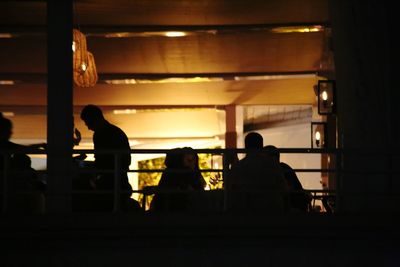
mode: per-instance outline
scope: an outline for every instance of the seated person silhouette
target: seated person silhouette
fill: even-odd
[[[10,141],[12,134],[13,126],[12,121],[8,119],[3,117],[0,117],[0,149],[5,150],[20,150],[44,148],[46,144],[44,143],[35,144],[29,145],[23,145],[15,143],[11,141]]]
[[[278,163],[269,155],[262,152],[263,144],[263,139],[260,134],[253,132],[245,136],[245,148],[250,150],[243,159],[236,163],[228,173],[227,181],[228,195],[228,207],[230,211],[251,212],[256,212],[281,213],[285,211],[286,207],[286,201],[288,189],[281,169]]]
[[[103,193],[95,195],[96,202],[94,210],[103,211],[109,211],[113,210],[114,202],[114,173],[105,173],[104,170],[115,170],[115,157],[113,153],[103,153],[100,151],[111,150],[123,150],[127,152],[119,154],[120,161],[118,172],[119,170],[120,198],[120,205],[121,209],[126,211],[130,209],[134,200],[130,198],[132,191],[132,189],[128,181],[127,173],[131,160],[129,141],[127,135],[118,127],[110,123],[104,118],[103,113],[100,108],[94,105],[86,105],[81,112],[81,118],[85,123],[89,130],[94,131],[93,137],[95,160],[94,165],[98,172],[93,182],[93,185],[97,191],[103,191]]]
[[[39,179],[36,171],[31,166],[31,158],[25,154],[16,153],[12,155],[10,162],[10,169],[11,173],[8,185],[9,185],[9,205],[8,210],[12,213],[43,213],[45,209],[45,200],[44,193],[46,186]]]
[[[280,154],[278,149],[275,146],[269,145],[264,147],[265,151],[273,157],[280,165],[284,174],[285,179],[287,183],[289,190],[289,210],[296,211],[307,212],[309,208],[311,201],[311,196],[305,192],[294,170],[287,164],[283,162],[280,162]]]
[[[21,191],[34,190],[44,190],[44,184],[39,184],[35,170],[31,168],[31,160],[24,152],[29,149],[35,149],[44,147],[44,144],[22,145],[10,141],[12,134],[12,130],[13,126],[11,120],[0,116],[0,151],[8,151],[10,154],[0,154],[0,190],[3,190],[4,181],[3,179],[5,164],[10,172],[8,176],[8,187],[11,191],[10,193],[17,190]],[[43,195],[39,195],[36,202],[31,198],[37,195],[28,193],[24,195],[22,194],[12,196],[14,199],[10,199],[9,208],[10,210],[32,212],[41,212],[42,204],[37,202],[43,202]],[[34,204],[39,204],[35,206]]]
[[[182,162],[185,169],[191,170],[187,173],[190,174],[189,187],[194,190],[202,190],[206,187],[206,182],[203,177],[199,169],[199,158],[197,154],[193,148],[189,147],[186,147],[182,148],[183,155]]]
[[[187,147],[185,148],[175,148],[168,152],[164,163],[166,167],[159,182],[158,187],[160,190],[165,192],[156,193],[152,201],[151,206],[151,211],[166,211],[183,212],[190,211],[193,207],[191,200],[190,192],[203,190],[206,184],[198,168],[198,157],[193,149]]]

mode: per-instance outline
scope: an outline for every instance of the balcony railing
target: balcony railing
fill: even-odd
[[[340,212],[341,208],[341,201],[343,197],[342,186],[342,175],[351,173],[362,174],[363,170],[344,170],[342,167],[342,160],[344,155],[350,155],[339,149],[322,149],[286,148],[279,150],[281,154],[311,154],[330,155],[331,159],[331,163],[329,168],[320,168],[306,169],[294,168],[295,173],[324,173],[329,175],[331,179],[334,179],[334,188],[324,189],[310,189],[302,191],[308,193],[312,197],[311,206],[308,212],[317,212],[314,208],[317,201],[321,201],[321,205],[324,206],[324,211],[329,213]],[[202,193],[210,195],[214,193],[214,207],[210,208],[211,211],[225,212],[229,211],[230,203],[230,195],[233,191],[227,186],[229,183],[229,178],[230,160],[234,155],[254,152],[254,150],[238,149],[196,149],[195,152],[199,154],[206,154],[221,155],[223,164],[219,169],[212,168],[199,170],[203,173],[222,173],[221,180],[223,184],[222,189],[203,192],[184,191],[176,189],[170,189],[160,188],[156,186],[145,187],[139,190],[133,190],[132,193],[142,195],[141,207],[144,212],[148,212],[146,206],[146,198],[155,194],[181,194],[194,195]],[[10,155],[19,153],[34,154],[46,154],[46,151],[30,150],[25,151],[1,151],[1,191],[2,213],[10,212],[10,199],[17,196],[29,196],[28,200],[37,197],[39,201],[45,202],[48,193],[45,189],[19,188],[11,188],[11,183],[15,183],[14,179],[16,175],[22,177],[30,173],[31,170],[14,170],[10,164]],[[112,151],[96,151],[96,153],[105,154],[114,154],[115,163],[115,170],[105,170],[81,168],[76,164],[72,175],[76,178],[84,174],[90,175],[99,174],[113,174],[114,180],[113,190],[91,190],[81,189],[74,187],[67,191],[65,197],[74,197],[83,195],[87,197],[104,194],[113,194],[113,205],[112,212],[121,212],[120,196],[125,193],[120,186],[121,162],[121,155],[127,151],[110,150]],[[167,149],[133,149],[130,151],[132,158],[137,154],[164,154],[171,151]],[[249,193],[268,194],[268,190],[261,189],[256,185],[252,188],[240,189],[239,191],[245,191]],[[385,169],[383,170],[372,170],[367,173],[370,174],[375,172],[381,175],[392,175],[400,173],[392,169]],[[134,173],[156,172],[161,173],[166,169],[131,169],[127,172]],[[74,150],[74,154],[94,154],[94,150]],[[46,177],[47,171],[37,171],[40,177]],[[393,160],[390,153],[384,157],[389,157],[389,161]],[[47,213],[43,208],[36,213]],[[251,203],[245,203],[244,205],[251,205]],[[356,155],[364,155],[362,152]],[[206,207],[203,211],[207,211]]]

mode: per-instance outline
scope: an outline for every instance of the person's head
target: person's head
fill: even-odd
[[[13,154],[11,160],[11,167],[15,169],[24,170],[30,169],[31,167],[31,158],[25,154],[21,154],[15,153],[17,154]]]
[[[255,132],[250,132],[252,133],[247,134],[245,138],[245,148],[248,149],[258,149],[263,148],[263,138],[260,134]]]
[[[265,151],[271,156],[279,162],[280,162],[280,154],[279,150],[274,146],[272,145],[268,145],[264,147]]]
[[[103,114],[101,110],[98,106],[92,105],[88,105],[83,108],[83,109],[80,116],[81,118],[85,123],[89,130],[95,131],[103,124],[105,120]]]
[[[12,132],[12,124],[11,120],[8,119],[3,117],[4,118],[0,118],[0,141],[7,141],[11,138]]]
[[[182,160],[183,162],[183,166],[186,168],[192,169],[193,170],[198,169],[198,156],[196,152],[190,147],[185,147],[181,150],[183,151],[183,156]]]
[[[181,168],[182,166],[182,162],[183,154],[181,150],[183,149],[179,148],[173,148],[175,149],[171,149],[168,153],[167,151],[166,157],[164,163],[167,168],[172,169],[170,168],[174,169]]]

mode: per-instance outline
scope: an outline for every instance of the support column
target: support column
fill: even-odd
[[[392,164],[391,159],[384,153],[399,145],[398,136],[393,136],[394,128],[397,123],[393,104],[396,98],[394,91],[398,91],[397,86],[394,61],[394,54],[397,49],[393,47],[395,24],[391,24],[390,20],[394,20],[394,11],[390,6],[389,2],[367,1],[330,1],[337,84],[337,109],[339,146],[346,150],[364,150],[367,154],[345,154],[342,162],[343,172],[341,186],[343,197],[341,203],[343,212],[388,212],[399,211],[398,197],[389,195],[394,187],[399,192],[400,181],[393,180],[387,172]]]
[[[234,105],[230,105],[225,107],[226,117],[226,124],[225,143],[225,147],[228,148],[243,148],[243,107]]]
[[[48,194],[46,204],[47,213],[62,213],[71,211],[71,188],[72,166],[72,143],[73,121],[72,111],[73,99],[72,70],[72,54],[73,0],[59,0],[57,1],[47,0],[47,32],[48,66],[47,111],[47,172]]]

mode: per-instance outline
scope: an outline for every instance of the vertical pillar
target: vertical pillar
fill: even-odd
[[[225,143],[225,147],[228,148],[234,148],[243,147],[243,107],[234,105],[230,105],[225,107],[226,117],[226,126]]]
[[[47,149],[48,195],[46,204],[47,212],[54,213],[59,213],[71,211],[71,198],[72,152],[72,140],[73,122],[72,114],[73,96],[72,73],[72,29],[73,5],[72,0],[61,0],[55,1],[47,0],[47,41],[48,57],[47,112]]]
[[[235,105],[229,105],[225,107],[226,123],[225,144],[225,148],[238,148],[238,146],[243,149],[243,108]],[[238,155],[229,152],[224,155],[223,164],[224,173],[223,171],[224,187],[227,190],[224,190],[224,210],[227,211],[229,204],[229,194],[228,192],[231,185],[227,174],[228,170],[237,159]]]
[[[226,117],[226,124],[225,143],[225,147],[228,148],[237,148],[237,143],[236,122],[236,110],[235,105],[230,105],[225,107]]]
[[[332,24],[337,86],[337,110],[339,146],[346,151],[353,150],[365,150],[365,154],[345,154],[342,162],[343,172],[341,184],[343,195],[342,207],[344,212],[388,212],[399,211],[398,200],[388,194],[391,186],[397,188],[400,184],[389,186],[387,171],[390,165],[384,153],[396,143],[398,149],[398,142],[393,135],[393,130],[395,114],[393,107],[395,97],[393,90],[397,88],[396,77],[393,73],[395,68],[394,61],[394,36],[390,28],[395,26],[389,22],[395,18],[389,2],[367,1],[330,1]],[[361,171],[361,173],[349,171]]]

